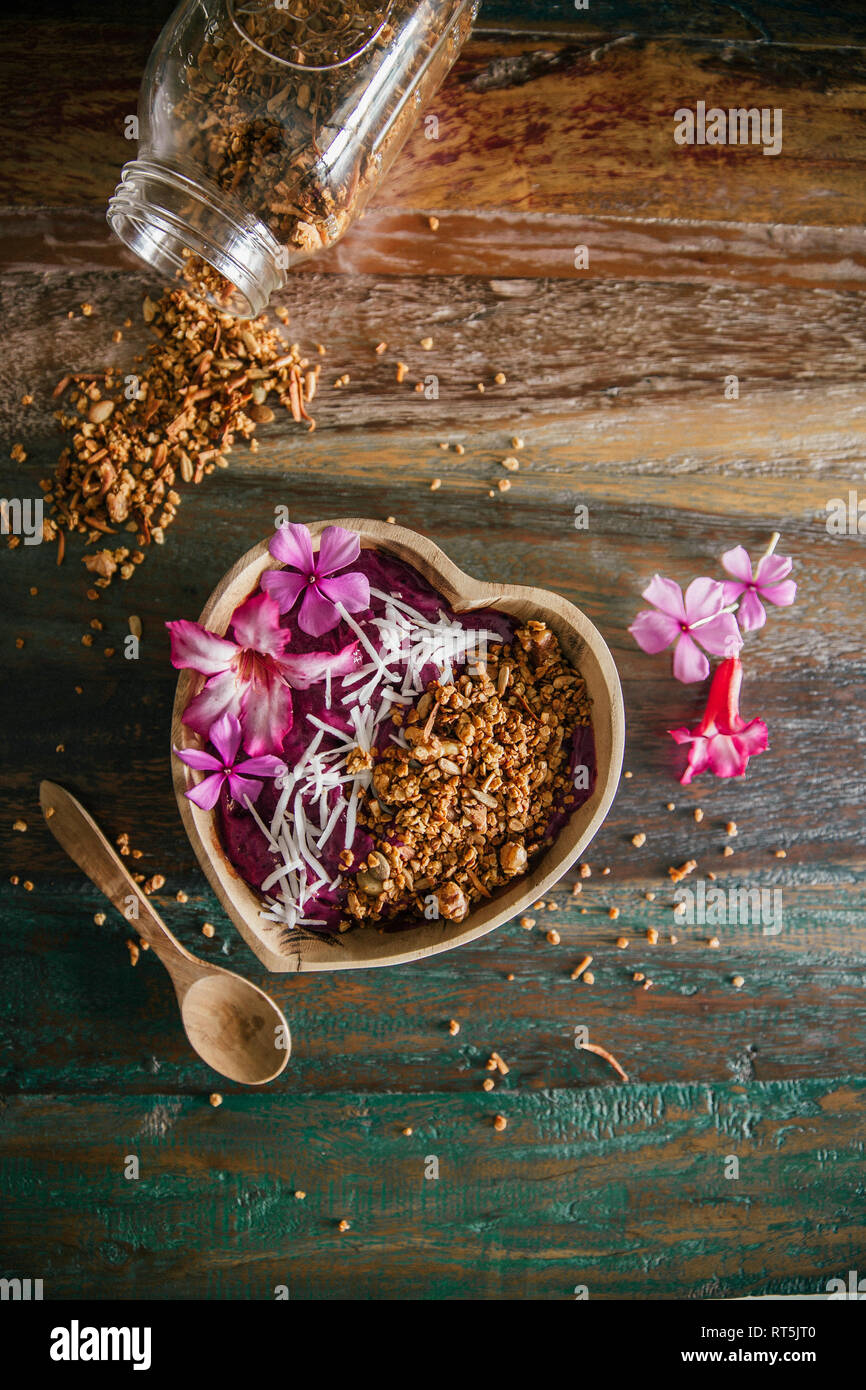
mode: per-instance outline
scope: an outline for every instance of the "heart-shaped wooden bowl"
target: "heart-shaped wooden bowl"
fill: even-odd
[[[624,743],[624,717],[620,683],[610,651],[598,631],[579,609],[555,593],[538,588],[482,583],[460,571],[432,541],[408,529],[372,520],[352,519],[322,520],[309,526],[315,550],[323,528],[334,524],[357,532],[362,546],[389,552],[417,569],[460,614],[490,606],[522,620],[541,619],[555,632],[567,657],[582,672],[591,701],[597,772],[592,796],[573,813],[549,850],[526,875],[496,897],[477,906],[462,922],[426,921],[403,931],[382,933],[372,926],[359,926],[343,934],[318,936],[301,928],[292,930],[260,918],[261,900],[230,863],[222,847],[214,813],[202,811],[183,794],[195,783],[189,767],[173,757],[174,786],[184,825],[200,863],[225,910],[256,955],[270,971],[322,971],[394,965],[446,951],[483,935],[519,914],[549,890],[590,843],[611,805],[619,781]],[[267,538],[244,555],[224,577],[206,603],[199,622],[223,635],[235,608],[255,590],[265,569],[280,567],[269,553]],[[173,708],[172,741],[178,747],[201,747],[201,740],[182,724],[182,713],[204,679],[186,669],[180,676]]]

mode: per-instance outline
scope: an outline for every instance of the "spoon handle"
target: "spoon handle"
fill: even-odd
[[[49,829],[68,855],[153,949],[167,967],[181,962],[185,965],[195,960],[170,931],[127,870],[118,855],[89,814],[69,792],[55,783],[45,780],[40,783],[40,804]]]

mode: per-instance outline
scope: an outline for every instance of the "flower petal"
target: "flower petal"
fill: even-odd
[[[789,575],[793,566],[793,558],[774,554],[764,555],[758,563],[755,579],[758,587],[780,583]]]
[[[192,788],[186,791],[185,795],[202,809],[207,811],[212,810],[218,801],[225,776],[224,771],[209,776]]]
[[[728,581],[722,581],[723,597],[723,605],[727,607],[738,600],[741,594],[747,589],[747,584],[730,580]]]
[[[674,581],[656,574],[642,594],[645,599],[662,613],[679,621],[684,621],[686,616],[681,587]]]
[[[278,603],[266,593],[258,593],[253,595],[235,610],[232,616],[231,623],[236,639],[243,648],[253,650],[263,654],[279,658],[290,638],[288,631],[280,627]]]
[[[186,620],[177,620],[165,623],[171,635],[171,660],[176,669],[193,669],[205,675],[214,675],[227,669],[238,652],[236,644],[211,632],[198,623]]]
[[[321,576],[329,576],[355,562],[360,554],[360,539],[356,532],[337,526],[328,526],[322,531],[316,566],[316,573]]]
[[[295,655],[290,653],[283,657],[280,666],[290,683],[295,689],[304,690],[313,684],[323,680],[329,671],[332,677],[349,675],[357,665],[356,656],[359,643],[356,641],[349,644],[336,654],[325,652],[312,652]]]
[[[274,755],[262,755],[235,764],[234,771],[239,773],[271,778],[280,775],[285,775],[288,770],[282,757]]]
[[[758,595],[753,588],[745,590],[735,616],[743,632],[756,630],[762,627],[766,621],[766,613]]]
[[[183,717],[183,723],[205,738],[209,737],[211,727],[223,714],[230,712],[238,716],[240,712],[240,690],[233,671],[226,671],[211,677],[202,690],[186,707]]]
[[[203,749],[186,748],[182,749],[175,746],[172,750],[180,760],[195,770],[208,771],[217,771],[222,772],[223,766],[222,762]]]
[[[229,768],[234,762],[241,740],[241,727],[237,716],[228,711],[215,721],[210,730],[210,741],[216,749],[222,760],[222,765]]]
[[[316,571],[310,532],[307,527],[300,524],[286,523],[278,529],[269,544],[269,550],[272,556],[283,564],[300,571],[307,578]]]
[[[332,600],[319,592],[318,584],[308,585],[298,616],[298,624],[302,631],[312,636],[320,637],[337,626],[340,621],[340,616]]]
[[[341,602],[348,612],[358,612],[370,607],[370,587],[368,577],[359,571],[356,571],[329,578],[320,579],[317,586],[321,593],[334,603]]]
[[[643,651],[654,654],[665,649],[681,635],[681,626],[679,621],[656,610],[643,610],[638,614],[629,631]]]
[[[684,598],[687,621],[691,624],[714,615],[724,606],[724,589],[722,583],[707,577],[699,577],[692,581],[686,591]]]
[[[743,727],[737,735],[748,756],[755,756],[767,750],[769,746],[768,729],[764,721],[756,717]]]
[[[739,736],[719,733],[708,740],[709,748],[708,766],[710,771],[720,778],[739,776],[744,775],[748,762],[748,754],[740,745]]]
[[[302,591],[308,587],[309,581],[305,576],[295,571],[277,570],[270,570],[262,574],[261,588],[277,602],[280,614],[291,610]]]
[[[688,785],[694,777],[706,770],[709,760],[709,740],[702,738],[697,738],[693,742],[688,754],[687,766],[680,779],[681,785]]]
[[[277,676],[265,682],[259,681],[247,688],[242,696],[240,717],[243,730],[244,748],[253,758],[267,753],[280,754],[285,736],[292,728],[293,718],[291,692],[288,686]]]
[[[737,546],[722,554],[721,561],[723,568],[736,579],[745,584],[752,583],[752,566],[749,554],[743,546]]]
[[[673,661],[673,674],[679,680],[685,683],[691,683],[704,680],[709,673],[709,664],[708,659],[687,634],[682,634],[675,647]]]
[[[791,580],[786,580],[779,583],[760,587],[760,592],[763,599],[778,606],[789,606],[794,603],[797,591],[797,584]]]
[[[738,627],[736,617],[732,614],[721,613],[709,621],[700,625],[693,630],[692,636],[707,652],[727,658],[734,658],[742,648],[743,640]]]
[[[249,798],[250,802],[255,802],[262,790],[263,783],[259,780],[239,776],[233,771],[228,774],[229,791],[232,797],[237,801],[243,803],[245,797]]]

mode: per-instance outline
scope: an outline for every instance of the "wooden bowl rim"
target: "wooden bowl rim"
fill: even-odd
[[[451,932],[440,940],[410,947],[407,942],[433,922],[375,938],[393,943],[394,951],[371,958],[352,956],[304,960],[301,950],[285,953],[272,948],[258,924],[261,900],[232,866],[220,843],[212,812],[204,812],[184,795],[194,782],[190,769],[172,754],[172,780],[182,820],[197,859],[229,918],[263,964],[273,972],[305,972],[385,967],[423,959],[477,939],[517,916],[550,889],[587,847],[606,816],[618,788],[624,748],[624,710],[618,673],[607,643],[583,611],[552,590],[512,584],[500,585],[478,580],[462,571],[431,539],[407,528],[365,518],[336,518],[307,523],[316,551],[322,532],[330,525],[357,531],[363,548],[381,549],[404,560],[430,581],[458,613],[489,607],[508,613],[510,604],[529,603],[566,625],[557,634],[567,651],[570,646],[576,661],[587,652],[598,666],[610,724],[610,753],[606,770],[596,766],[596,785],[590,798],[578,808],[533,870],[490,902],[475,907],[462,924],[444,924]],[[252,594],[266,569],[283,567],[269,553],[270,536],[247,550],[221,579],[205,603],[198,621],[207,628],[227,596],[243,578],[245,594]],[[204,681],[195,671],[180,671],[172,712],[172,746],[201,747],[203,741],[183,725],[181,717],[196,684]],[[316,948],[324,951],[375,929],[358,927],[345,936],[315,937]],[[590,817],[578,834],[569,834],[575,818],[595,801]],[[225,619],[212,630],[225,632],[230,614],[242,599],[235,598]],[[594,702],[593,729],[598,754],[599,713]],[[473,921],[502,902],[507,904],[481,921]],[[294,938],[306,944],[308,936]]]

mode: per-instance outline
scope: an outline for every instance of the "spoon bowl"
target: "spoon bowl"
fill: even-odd
[[[256,986],[234,974],[217,968],[212,968],[197,977],[179,997],[183,1026],[193,1048],[208,1065],[230,1079],[245,1084],[261,1085],[273,1080],[283,1069],[290,1055],[291,1041],[285,1018],[270,998]]]

